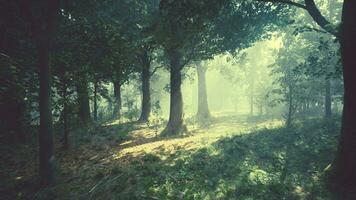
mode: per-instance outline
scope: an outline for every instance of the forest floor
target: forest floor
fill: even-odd
[[[56,143],[56,153],[58,177],[58,183],[55,187],[39,190],[35,187],[36,167],[36,150],[35,145],[21,145],[13,152],[7,156],[3,153],[1,161],[0,176],[1,199],[126,199],[130,200],[139,199],[170,199],[174,200],[187,199],[210,199],[214,200],[223,199],[260,200],[300,199],[325,200],[330,198],[325,189],[324,180],[324,171],[331,162],[335,153],[339,124],[329,125],[317,118],[297,121],[292,128],[285,128],[282,120],[257,117],[216,115],[209,123],[199,125],[193,121],[187,123],[187,133],[174,137],[161,137],[157,136],[164,127],[145,124],[112,122],[97,126],[91,130],[76,144],[69,150],[61,150],[60,145]],[[2,152],[6,152],[6,147],[2,146]]]

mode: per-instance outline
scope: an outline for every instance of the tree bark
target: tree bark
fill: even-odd
[[[40,121],[40,125],[38,138],[39,142],[39,180],[41,186],[47,186],[54,183],[54,166],[53,143],[52,113],[51,102],[51,85],[50,54],[50,48],[52,40],[52,35],[55,31],[57,24],[56,24],[60,8],[60,0],[50,0],[38,4],[28,1],[21,1],[20,6],[24,19],[30,23],[29,29],[34,40],[37,49],[37,53],[39,72],[39,82],[40,86],[39,91],[39,101]],[[41,12],[41,17],[36,20],[35,21],[32,15],[32,9],[36,4]]]
[[[54,162],[53,147],[53,133],[52,122],[51,99],[51,77],[49,55],[50,43],[50,39],[44,33],[38,44],[38,53],[39,75],[40,86],[39,99],[40,120],[39,143],[39,164],[40,184],[44,186],[51,185],[54,181],[54,170],[53,166]]]
[[[85,74],[82,74],[82,78],[81,78],[79,83],[77,83],[78,104],[79,106],[79,117],[81,121],[84,126],[88,126],[91,122],[90,109],[90,104],[88,90],[88,85],[87,78]]]
[[[183,124],[183,102],[181,88],[181,57],[180,53],[176,50],[171,50],[167,52],[169,57],[170,63],[170,109],[169,120],[167,126],[163,132],[162,134],[165,135],[176,135],[182,132]]]
[[[68,100],[65,100],[65,102],[63,106],[63,132],[64,130],[63,139],[63,147],[64,149],[68,149],[69,147],[69,131],[68,114],[68,106],[66,101]]]
[[[321,13],[317,6],[316,5],[314,0],[304,0],[306,8],[306,9],[309,14],[318,25],[326,31],[331,34],[335,36],[335,37],[339,37],[339,34],[336,29],[334,29],[333,24],[328,21],[327,20]]]
[[[201,63],[197,63],[197,67],[198,85],[198,108],[197,115],[196,115],[198,120],[202,120],[203,121],[209,118],[210,118],[210,113],[209,109],[207,96],[206,79],[206,67],[205,69],[202,65],[201,67]]]
[[[343,68],[344,82],[344,107],[343,111],[341,133],[336,158],[334,164],[331,182],[340,199],[356,199],[356,147],[356,125],[355,121],[356,117],[356,97],[355,93],[356,89],[356,61],[355,57],[356,47],[356,1],[348,1],[344,1],[342,18],[341,33],[341,52]]]
[[[117,119],[120,119],[121,117],[121,109],[122,105],[120,104],[122,104],[121,97],[121,84],[120,79],[114,81],[114,95],[115,101],[114,106],[113,117]]]
[[[288,112],[287,119],[286,123],[287,127],[291,127],[292,123],[293,109],[293,89],[290,85],[289,87],[288,102]]]
[[[149,118],[151,110],[151,106],[150,87],[150,62],[147,51],[145,51],[142,56],[142,70],[141,74],[142,84],[142,106],[141,115],[139,119],[140,122],[147,122]]]
[[[94,101],[93,110],[94,121],[96,121],[97,123],[98,119],[98,113],[97,109],[98,111],[97,98],[98,83],[96,80],[94,83],[94,92],[93,96],[94,94],[93,101]]]
[[[21,142],[21,143],[26,141],[25,127],[26,121],[25,117],[26,105],[23,99],[24,99],[22,95],[20,96],[12,95],[15,91],[18,92],[17,88],[8,88],[5,93],[0,94],[5,96],[5,94],[9,96],[5,101],[1,102],[0,108],[1,112],[0,120],[2,123],[0,134],[4,134],[4,139],[11,141]]]
[[[63,101],[62,117],[63,129],[63,147],[64,149],[68,149],[69,147],[69,123],[68,119],[69,115],[68,110],[68,90],[67,92],[68,86],[68,81],[69,81],[65,76],[65,68],[63,67],[62,66],[60,75],[61,87],[61,97]]]
[[[327,20],[322,14],[316,5],[314,0],[304,0],[304,3],[305,5],[298,3],[294,1],[288,0],[256,0],[258,1],[262,1],[274,3],[281,3],[294,6],[300,8],[305,9],[316,23],[323,29],[327,32],[333,35],[337,38],[339,37],[339,33],[337,29],[335,29],[333,24],[328,21]]]
[[[325,82],[325,119],[330,119],[332,117],[331,104],[332,103],[331,98],[331,83],[329,79],[326,79]]]

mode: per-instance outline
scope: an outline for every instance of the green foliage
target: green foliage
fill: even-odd
[[[196,61],[208,60],[229,53],[229,58],[243,67],[235,74],[236,70],[222,67],[218,69],[232,82],[236,83],[245,79],[249,88],[244,88],[251,98],[251,105],[272,107],[282,103],[289,104],[291,115],[313,110],[304,105],[319,105],[318,112],[324,100],[324,81],[332,81],[333,95],[338,97],[333,102],[342,102],[341,68],[339,46],[328,37],[320,36],[326,31],[320,31],[310,24],[300,27],[300,16],[294,14],[295,10],[282,4],[273,4],[260,1],[222,0],[215,1],[201,0],[101,0],[58,1],[61,7],[51,10],[51,1],[35,1],[5,0],[0,7],[0,105],[1,112],[0,123],[1,139],[18,139],[33,135],[31,129],[38,129],[39,104],[43,105],[53,118],[55,133],[55,150],[68,171],[58,174],[65,178],[80,177],[80,183],[89,183],[81,185],[68,184],[74,187],[68,189],[63,182],[56,187],[44,189],[35,194],[35,198],[42,199],[70,198],[79,199],[281,199],[328,199],[322,181],[324,167],[331,162],[330,154],[335,153],[335,130],[326,129],[324,124],[316,120],[296,123],[293,130],[285,128],[259,131],[248,134],[222,139],[210,146],[196,150],[174,147],[174,153],[167,153],[163,147],[157,152],[140,152],[142,158],[128,158],[118,166],[104,166],[109,162],[105,156],[112,155],[130,145],[135,147],[141,145],[129,140],[132,131],[139,135],[141,127],[132,123],[102,126],[93,125],[85,129],[78,128],[81,116],[81,107],[95,101],[101,119],[107,120],[121,97],[111,84],[122,87],[130,85],[123,96],[123,116],[131,121],[135,120],[140,113],[137,103],[139,74],[144,64],[155,67],[148,70],[153,81],[161,74],[152,75],[160,68],[169,68],[169,61],[176,64],[180,75],[182,68]],[[5,188],[4,196],[24,189],[31,195],[35,189],[32,182],[20,182],[24,176],[15,176],[21,169],[22,160],[39,157],[35,152],[20,152],[22,159],[18,162],[16,149],[37,149],[37,144],[30,140],[31,146],[13,146],[11,150],[1,147],[2,161],[9,169],[1,166],[1,175],[10,175],[13,179],[1,177],[1,188]],[[267,70],[258,70],[254,68],[268,55],[258,51],[248,55],[244,50],[262,40],[273,37],[284,37],[283,47],[278,50],[276,63]],[[157,133],[164,122],[161,104],[161,88],[154,88],[155,102],[147,125],[156,136],[149,139],[159,143]],[[40,50],[43,44],[44,65],[50,64],[50,77],[40,85],[51,93],[50,101],[38,100],[39,94],[38,66],[41,61],[36,50]],[[77,158],[72,158],[57,148],[65,126],[71,133],[69,137],[74,151],[86,150]],[[40,141],[48,141],[38,149],[49,147],[47,152],[52,152],[53,140],[47,140],[51,134],[50,130],[40,133]],[[274,87],[267,77],[270,71],[277,77]],[[342,3],[328,2],[326,13],[331,14],[330,9]],[[26,171],[26,180],[32,180],[36,171],[31,168],[31,172]],[[323,29],[336,31],[338,26],[326,25]],[[19,191],[17,198],[24,199],[29,197]],[[83,160],[89,160],[89,166],[81,166]],[[232,101],[239,101],[242,97],[231,97]],[[286,31],[279,29],[286,26],[293,28]],[[52,120],[49,116],[47,127],[51,127]],[[170,93],[170,84],[163,89]],[[245,77],[237,77],[242,71]],[[86,117],[90,118],[90,107]],[[190,74],[182,74],[188,79]],[[144,53],[148,59],[142,59]]]
[[[323,183],[324,175],[323,169],[333,160],[329,155],[335,152],[336,143],[335,136],[336,126],[330,133],[323,122],[314,119],[298,122],[294,130],[283,128],[253,132],[249,134],[222,139],[211,146],[192,152],[180,148],[172,155],[165,155],[164,151],[153,154],[146,154],[140,160],[132,161],[128,167],[121,174],[119,179],[114,176],[105,177],[105,183],[92,194],[94,199],[118,198],[123,199],[140,199],[144,198],[161,199],[330,199]],[[161,156],[168,156],[162,161]]]
[[[325,99],[327,87],[329,87],[331,97],[340,95],[340,88],[342,85],[340,74],[341,66],[340,64],[339,45],[335,43],[329,42],[330,37],[321,37],[319,33],[307,33],[294,36],[286,34],[283,38],[283,46],[279,51],[275,64],[270,66],[274,75],[278,77],[274,83],[276,86],[272,93],[278,97],[271,100],[273,104],[285,103],[289,107],[285,118],[290,118],[296,115],[311,114],[320,113],[321,109],[315,108],[325,103]],[[330,81],[330,86],[325,85]]]
[[[157,101],[153,104],[152,111],[151,115],[149,119],[146,123],[148,127],[153,127],[155,133],[155,137],[157,137],[159,132],[160,126],[164,121],[163,117],[162,116],[162,110],[160,105],[160,101]]]

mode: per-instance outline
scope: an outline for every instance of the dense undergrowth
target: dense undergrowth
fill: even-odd
[[[216,141],[195,148],[187,147],[187,145],[195,142],[184,143],[178,140],[169,151],[162,145],[149,152],[140,150],[138,155],[129,154],[119,159],[108,159],[118,149],[118,144],[125,141],[125,137],[118,137],[111,135],[115,131],[106,130],[105,134],[100,135],[99,143],[83,145],[70,152],[64,153],[59,161],[63,163],[60,168],[63,177],[57,186],[34,193],[36,199],[163,199],[210,199],[214,200],[223,199],[256,200],[292,200],[296,199],[324,200],[331,199],[325,188],[325,169],[332,161],[336,149],[338,130],[338,124],[328,125],[322,120],[314,118],[297,122],[292,128],[279,127],[273,128],[251,128],[242,132],[219,137]],[[126,140],[130,131],[141,127],[132,125],[127,128],[119,127],[126,131]],[[170,141],[176,138],[155,139],[157,140]],[[203,138],[199,143],[205,143]],[[30,196],[21,196],[25,198]]]

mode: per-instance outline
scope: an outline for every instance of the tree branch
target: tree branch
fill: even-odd
[[[338,38],[339,36],[339,32],[332,23],[331,23],[322,15],[320,11],[317,7],[314,1],[315,0],[305,0],[305,4],[307,8],[307,10],[310,15],[317,24],[326,31],[331,34]]]
[[[193,59],[195,50],[197,45],[195,44],[193,44],[191,50],[189,54],[189,57],[186,58],[185,62],[184,62],[180,65],[180,69],[181,71],[184,67],[186,65]]]
[[[305,5],[291,1],[292,0],[256,0],[258,1],[276,3],[281,3],[291,5],[300,8],[305,9],[317,24],[327,32],[331,34],[337,38],[339,37],[339,32],[332,23],[331,23],[323,16],[313,0],[304,0]]]
[[[312,32],[312,31],[326,34],[330,34],[330,33],[324,30],[312,27],[307,26],[303,26],[301,27],[297,27],[294,32],[294,34],[296,34],[306,32]]]
[[[259,1],[266,2],[277,3],[281,3],[290,5],[301,8],[307,10],[307,6],[302,4],[297,3],[290,0],[256,0]]]
[[[158,65],[160,66],[155,67],[151,73],[150,74],[150,78],[153,74],[154,75],[155,72],[159,69],[164,68],[164,66],[162,65]]]

